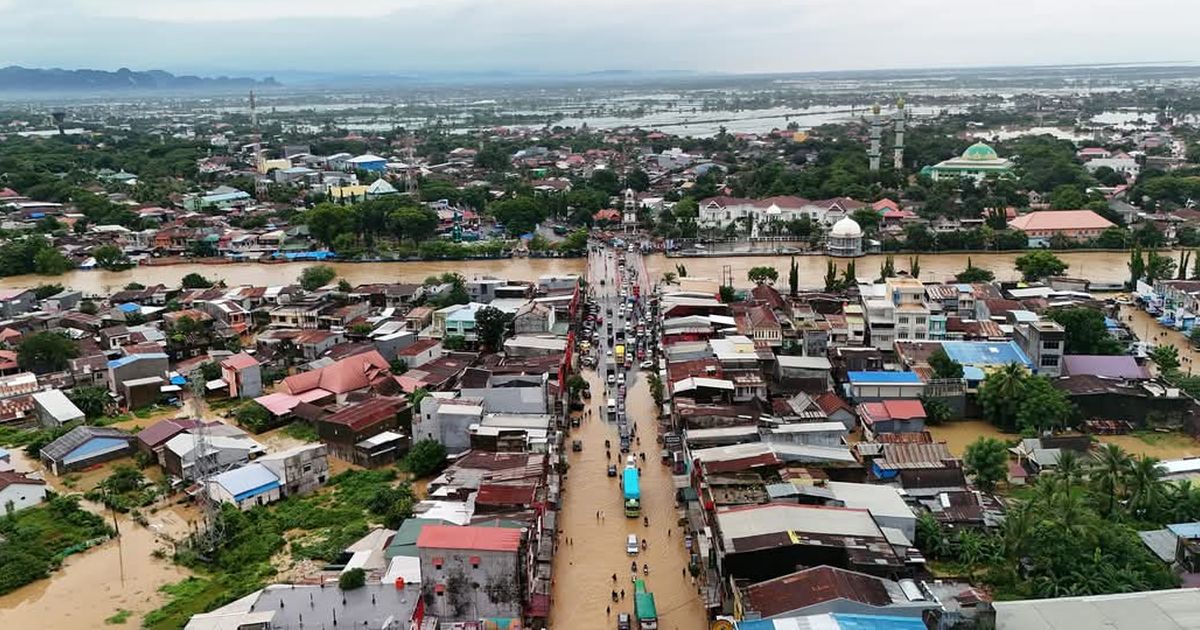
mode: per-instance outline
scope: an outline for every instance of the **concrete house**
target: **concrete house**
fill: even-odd
[[[81,421],[85,418],[85,414],[60,390],[54,389],[40,392],[32,394],[36,412],[41,426],[48,428],[57,428],[72,422]]]
[[[160,388],[165,383],[169,365],[168,354],[160,352],[128,355],[107,362],[109,390],[119,397],[126,408],[134,409],[146,406],[157,401],[161,393]]]
[[[48,486],[44,480],[31,478],[24,474],[10,471],[0,471],[0,515],[7,515],[38,504],[44,501]]]
[[[5,319],[9,319],[14,317],[31,311],[35,309],[37,304],[34,292],[29,289],[4,289],[0,291],[0,315]]]
[[[432,587],[433,603],[428,610],[444,621],[460,619],[455,610],[455,602],[464,597],[472,602],[469,614],[474,618],[519,619],[522,615],[522,604],[525,588],[522,567],[523,533],[518,529],[497,527],[426,525],[418,536],[417,547],[423,586]],[[476,583],[488,592],[504,592],[507,597],[475,597],[469,592],[458,593],[452,590],[462,577],[467,584]]]
[[[283,485],[283,496],[303,495],[312,493],[326,482],[329,476],[329,467],[327,453],[327,447],[323,444],[306,444],[277,453],[266,455],[258,459],[257,463],[262,465],[276,475]]]
[[[252,463],[215,475],[207,485],[207,491],[212,499],[221,502],[232,503],[242,510],[247,510],[257,505],[265,505],[281,499],[283,495],[283,485],[280,480],[272,471],[262,464]]]
[[[234,398],[252,398],[261,396],[263,391],[261,373],[261,366],[257,360],[244,352],[240,352],[220,361],[222,378],[228,386],[230,396]]]

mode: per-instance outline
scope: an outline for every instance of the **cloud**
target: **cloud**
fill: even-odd
[[[1058,0],[1010,0],[985,4],[928,0],[617,0],[376,0],[367,3],[315,0],[0,0],[0,62],[33,66],[162,68],[175,71],[224,72],[296,69],[361,73],[514,70],[581,71],[616,69],[769,72],[846,69],[1200,59],[1200,43],[1189,30],[1200,16],[1200,4],[1163,0],[1143,0],[1135,6],[1113,0],[1092,0],[1083,11],[1077,3]],[[1151,29],[1128,29],[1130,17],[1168,14]]]

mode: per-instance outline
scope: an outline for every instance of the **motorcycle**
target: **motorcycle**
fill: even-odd
[[[643,564],[643,574],[647,577],[649,572],[648,565],[648,564]]]

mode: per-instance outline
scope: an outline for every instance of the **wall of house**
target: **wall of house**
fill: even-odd
[[[15,512],[38,504],[44,501],[47,488],[46,484],[29,484],[15,483],[0,490],[0,515],[6,514],[10,508]]]
[[[446,587],[445,593],[433,595],[434,602],[429,610],[443,620],[464,620],[493,617],[504,618],[520,618],[522,613],[522,598],[524,577],[520,569],[519,552],[509,552],[422,548],[418,550],[421,569],[423,590],[433,591],[435,585],[440,584]],[[450,592],[452,577],[460,573],[464,579],[464,589],[462,593],[463,614],[458,614],[454,606],[454,594]],[[488,593],[494,590],[510,595],[504,602],[493,602]],[[479,584],[481,593],[477,598],[470,587],[472,583]],[[434,557],[443,559],[440,567],[433,562]],[[472,557],[480,560],[477,565],[471,563]]]

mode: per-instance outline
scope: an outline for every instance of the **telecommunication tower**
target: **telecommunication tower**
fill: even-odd
[[[196,370],[191,376],[189,384],[192,395],[192,417],[197,425],[192,429],[194,440],[194,460],[193,469],[194,477],[199,488],[196,498],[202,517],[202,521],[193,536],[193,544],[202,556],[210,554],[220,545],[225,534],[220,502],[213,500],[207,491],[211,478],[218,473],[215,454],[210,441],[209,428],[204,418],[205,400],[205,384],[201,370]]]

